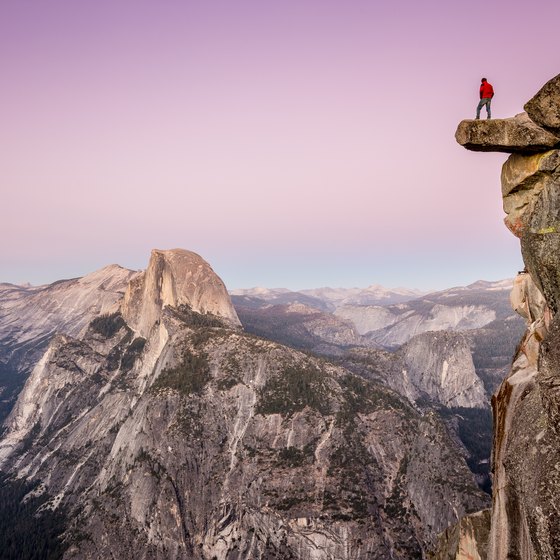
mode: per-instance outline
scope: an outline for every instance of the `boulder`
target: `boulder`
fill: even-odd
[[[528,115],[535,123],[559,136],[560,134],[560,74],[547,82],[532,99],[525,104],[524,108]]]
[[[548,174],[560,171],[560,150],[553,150],[542,153],[528,155],[516,154],[512,154],[505,163],[502,168],[501,178],[502,192],[502,196],[507,196],[513,191],[520,188],[527,189],[537,180],[540,174]]]
[[[527,153],[546,151],[560,144],[560,138],[534,123],[525,112],[510,118],[502,119],[462,120],[457,129],[455,136],[458,143],[468,149],[474,151],[501,152],[512,153],[518,152]]]
[[[560,175],[560,151],[552,150],[547,152],[529,155],[517,154],[512,154],[503,166],[501,176],[503,207],[506,214],[505,224],[517,237],[521,237],[526,229],[528,220],[532,213],[536,201],[543,190],[549,187],[557,181]]]

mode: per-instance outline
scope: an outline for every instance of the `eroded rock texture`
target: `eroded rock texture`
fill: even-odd
[[[505,224],[518,238],[528,231],[533,231],[537,233],[548,232],[551,220],[540,212],[535,212],[535,204],[544,197],[546,202],[560,180],[560,150],[553,150],[532,155],[514,154],[509,157],[502,169],[501,181],[502,185],[503,207],[506,214]],[[540,196],[544,190],[545,194]],[[543,204],[542,200],[539,205]]]
[[[437,548],[433,554],[429,556],[430,560],[483,560],[487,558],[491,514],[490,510],[484,510],[464,517],[456,524],[445,531],[440,537]]]
[[[153,327],[160,321],[162,310],[167,306],[177,307],[183,305],[189,306],[195,313],[210,313],[222,318],[231,326],[239,326],[240,323],[224,284],[207,262],[195,253],[180,249],[163,251],[153,249],[147,269],[131,281],[126,292],[122,306],[123,317],[132,328],[144,337],[148,335]]]
[[[62,332],[76,337],[83,333],[92,319],[98,315],[116,311],[129,282],[138,273],[115,265],[111,265],[81,278],[62,280],[46,286],[17,286],[9,284],[0,284],[0,425],[10,412],[29,372],[44,353],[48,344],[56,334]]]
[[[533,136],[520,135],[508,144],[491,143],[485,135],[477,136],[467,120],[459,128],[473,130],[470,139],[474,144],[459,141],[469,149],[517,152],[505,162],[502,173],[502,189],[507,226],[520,240],[526,271],[517,276],[512,293],[512,306],[526,320],[527,330],[517,350],[510,372],[493,398],[494,424],[493,465],[494,478],[491,528],[488,560],[552,560],[560,558],[560,325],[557,311],[560,304],[560,157],[558,151],[536,143]],[[560,129],[560,75],[545,85],[525,107],[528,114],[524,119],[534,119],[527,129],[541,128],[557,134]]]
[[[245,334],[238,327],[224,286],[200,257],[184,251],[156,251],[146,272],[133,278],[118,310],[95,318],[79,336],[56,336],[34,369],[5,424],[0,446],[0,468],[10,475],[41,483],[33,492],[44,497],[43,510],[68,512],[65,530],[66,558],[87,559],[284,560],[397,559],[423,558],[438,534],[464,514],[487,506],[487,496],[478,489],[464,459],[440,419],[434,413],[421,414],[412,404],[382,384],[352,375],[348,370],[275,343]]]
[[[464,120],[460,123],[455,134],[457,142],[466,148],[473,151],[493,151],[511,153],[518,152],[525,153],[543,151],[557,146],[560,142],[560,138],[541,127],[531,120],[525,112],[512,117],[505,119]]]
[[[560,74],[547,82],[541,89],[524,107],[525,111],[534,122],[557,135],[560,133]]]
[[[422,333],[413,338],[399,350],[399,354],[403,357],[402,384],[401,393],[406,395],[413,401],[424,395],[434,402],[450,407],[484,408],[488,402],[482,381],[476,374],[467,337],[461,334],[447,331]]]

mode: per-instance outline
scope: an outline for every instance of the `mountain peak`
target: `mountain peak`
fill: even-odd
[[[161,250],[153,249],[147,270],[136,277],[129,283],[121,309],[124,317],[128,324],[143,336],[147,336],[154,325],[160,318],[163,308],[167,306],[175,307],[187,304],[193,311],[204,314],[209,313],[219,316],[234,326],[239,326],[240,323],[224,284],[205,260],[196,253],[182,249]]]

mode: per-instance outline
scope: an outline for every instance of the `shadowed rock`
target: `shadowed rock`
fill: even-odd
[[[502,196],[507,196],[519,188],[527,189],[531,187],[540,174],[549,174],[557,171],[560,166],[560,150],[552,150],[547,152],[530,155],[512,154],[503,166],[501,176]]]
[[[550,182],[540,193],[531,212],[527,230],[521,239],[521,247],[524,260],[528,270],[554,313],[557,313],[560,308],[560,268],[559,264],[560,246],[560,198],[558,194],[558,182]]]
[[[470,120],[464,120],[459,124],[455,136],[458,143],[468,149],[474,151],[503,152],[507,153],[522,152],[526,153],[544,151],[552,148],[560,143],[560,138],[545,130],[530,120],[526,113],[521,113],[512,118],[502,119]]]
[[[533,121],[544,128],[560,136],[560,74],[546,83],[532,99],[525,104],[524,109]]]

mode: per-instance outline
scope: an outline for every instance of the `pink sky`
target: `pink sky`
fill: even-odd
[[[491,2],[323,0],[245,1],[19,1],[0,3],[0,69],[2,76],[0,115],[0,185],[4,207],[0,224],[0,281],[41,283],[84,274],[113,261],[131,268],[145,268],[151,248],[185,247],[206,257],[230,288],[256,285],[293,287],[368,285],[372,283],[428,288],[513,276],[522,264],[517,241],[503,226],[499,180],[504,154],[470,154],[456,145],[453,137],[457,122],[474,114],[480,77],[485,75],[497,90],[492,109],[495,117],[513,116],[545,82],[559,72],[557,42],[560,7],[556,2]]]

